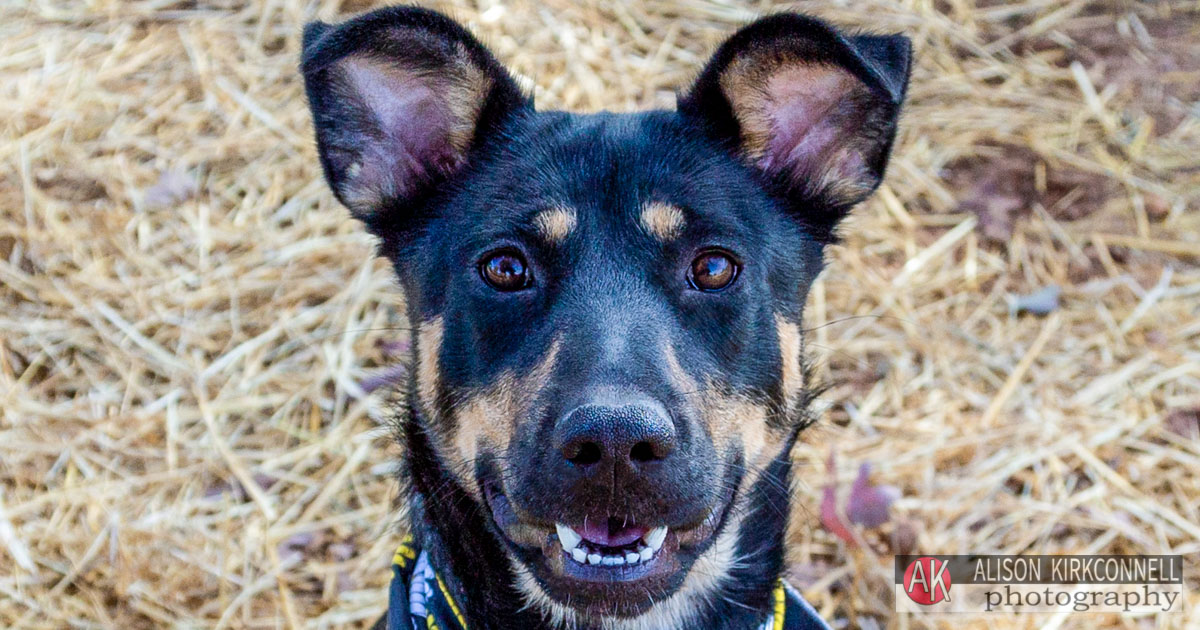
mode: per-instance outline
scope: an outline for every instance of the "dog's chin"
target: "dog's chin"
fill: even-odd
[[[540,524],[520,516],[498,483],[481,483],[496,532],[503,540],[513,560],[523,566],[549,598],[585,619],[609,617],[631,618],[641,615],[679,590],[693,564],[710,545],[723,526],[733,499],[734,484],[727,484],[730,489],[715,500],[700,523],[674,527],[657,523],[632,523],[613,518],[611,524]]]

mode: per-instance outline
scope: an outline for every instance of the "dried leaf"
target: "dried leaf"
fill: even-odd
[[[827,486],[824,490],[820,510],[820,516],[822,524],[828,531],[844,541],[852,547],[857,546],[856,539],[838,512],[834,486]]]
[[[173,170],[163,172],[156,183],[145,191],[143,200],[146,206],[155,208],[168,207],[191,197],[197,192],[197,186],[193,179],[185,173]]]
[[[1001,244],[1010,242],[1015,226],[1040,204],[1054,218],[1064,221],[1073,221],[1090,215],[1119,193],[1109,178],[1092,173],[1080,171],[1045,157],[1027,146],[985,143],[975,148],[977,153],[953,161],[946,166],[944,176],[951,187],[959,191],[960,211],[972,213],[978,217],[978,231],[985,241]],[[1044,170],[1044,188],[1037,185],[1039,164]]]
[[[864,616],[857,619],[860,630],[881,630],[882,626],[877,618],[868,616]]]
[[[396,385],[402,383],[407,370],[406,364],[397,364],[380,370],[364,379],[360,382],[360,386],[365,393],[371,393],[386,386]]]
[[[787,570],[786,578],[789,584],[803,591],[811,587],[815,584],[822,578],[828,575],[831,570],[831,566],[823,562],[816,561],[812,562],[792,564]]]
[[[830,480],[823,490],[823,496],[820,507],[820,519],[824,527],[830,532],[847,543],[851,547],[857,546],[857,541],[839,511],[836,493],[836,478],[835,473],[836,467],[835,454],[831,451],[826,463],[826,471]]]
[[[1200,407],[1188,409],[1175,409],[1168,413],[1164,421],[1165,426],[1171,431],[1185,438],[1196,440],[1200,440]]]
[[[1058,309],[1060,305],[1061,288],[1055,285],[1051,285],[1026,295],[1009,296],[1009,308],[1011,313],[1016,314],[1025,312],[1040,316],[1048,314]]]
[[[377,344],[384,356],[391,358],[401,357],[408,354],[410,347],[410,342],[407,340],[380,340]]]
[[[899,489],[892,486],[878,485],[872,484],[869,479],[871,467],[869,463],[865,462],[860,465],[858,475],[852,487],[848,500],[846,513],[851,523],[856,523],[868,528],[878,527],[890,519],[890,506],[900,495]]]
[[[906,555],[912,553],[916,548],[918,540],[918,531],[916,526],[911,520],[899,520],[896,524],[891,535],[891,549],[894,554],[901,555]]]
[[[355,556],[355,546],[346,542],[333,543],[329,547],[329,554],[336,562],[344,562]]]

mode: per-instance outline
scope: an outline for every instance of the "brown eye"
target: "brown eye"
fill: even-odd
[[[689,278],[691,283],[696,289],[704,291],[719,291],[729,286],[736,279],[739,269],[737,263],[727,254],[715,251],[710,251],[700,255],[692,263]]]
[[[481,275],[488,284],[499,291],[514,291],[522,289],[529,285],[529,274],[525,260],[517,252],[500,252],[493,255],[484,261],[480,268]]]

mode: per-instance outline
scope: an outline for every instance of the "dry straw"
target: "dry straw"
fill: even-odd
[[[903,132],[885,187],[851,221],[808,305],[809,348],[833,389],[822,399],[823,419],[800,449],[799,527],[792,575],[823,614],[850,628],[1179,628],[1200,626],[1200,440],[1195,432],[1200,410],[1200,10],[1194,1],[829,0],[781,5],[724,0],[478,3],[435,4],[471,25],[534,90],[540,107],[588,110],[668,106],[722,36],[746,20],[779,9],[807,10],[854,28],[904,32],[915,40],[917,60]],[[296,68],[300,25],[313,18],[338,20],[371,4],[306,1],[30,0],[0,10],[0,628],[362,627],[382,611],[390,550],[395,543],[391,449],[379,427],[387,406],[361,386],[392,362],[402,303],[386,265],[372,258],[372,240],[337,207],[320,179]],[[940,552],[1187,554],[1189,613],[1138,619],[1099,616],[893,618],[888,553],[909,548]],[[844,487],[861,461],[873,463],[875,480],[901,489],[891,523],[860,534],[869,544],[851,549],[818,526],[817,508],[831,450]],[[1010,297],[1061,286],[1061,303],[1046,316],[1010,309]]]

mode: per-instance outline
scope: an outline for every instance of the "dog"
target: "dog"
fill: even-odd
[[[627,630],[797,628],[827,627],[783,580],[791,506],[792,446],[812,420],[808,408],[816,392],[802,356],[802,307],[841,219],[879,185],[887,165],[910,72],[911,45],[903,35],[846,35],[820,20],[799,14],[772,14],[741,28],[720,46],[672,110],[585,114],[540,110],[484,45],[451,19],[434,11],[408,6],[380,9],[337,25],[313,22],[304,31],[301,67],[322,169],[335,197],[372,233],[402,284],[414,343],[398,434],[404,450],[404,493],[412,538],[397,552],[390,609],[377,628],[563,628]]]

